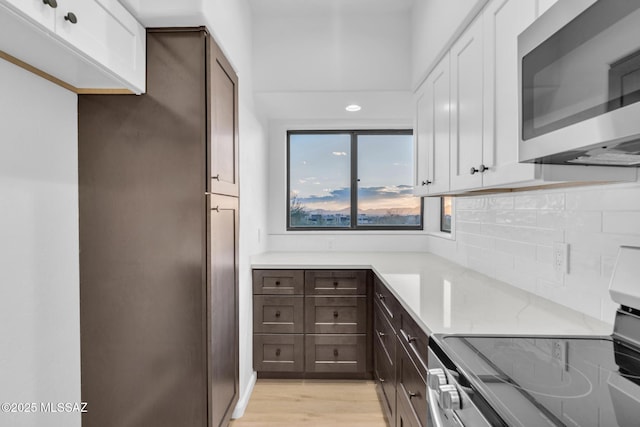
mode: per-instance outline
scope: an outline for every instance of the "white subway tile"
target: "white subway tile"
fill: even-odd
[[[550,264],[553,262],[553,247],[546,245],[536,245],[536,259],[538,262]]]
[[[536,212],[532,211],[497,211],[495,218],[495,223],[500,224],[518,225],[527,226],[537,226],[537,221]]]
[[[567,230],[565,234],[567,243],[580,250],[587,250],[598,251],[601,255],[616,256],[620,245],[640,246],[640,235],[604,233],[593,233],[581,231]]]
[[[508,210],[514,208],[514,196],[496,196],[494,197],[488,197],[488,209],[495,210]]]
[[[550,194],[542,194],[537,197],[537,209],[542,210],[561,210],[565,208],[565,193],[552,193]]]
[[[481,222],[484,217],[485,211],[473,210],[467,210],[465,211],[460,211],[456,212],[456,220],[462,222]]]
[[[596,210],[600,211],[633,210],[640,210],[640,186],[636,185],[630,187],[620,188],[605,185],[596,189],[582,190],[577,189],[566,194],[566,210]]]
[[[537,209],[538,202],[537,201],[537,196],[533,195],[523,195],[515,197],[515,209]]]
[[[603,279],[599,274],[569,274],[564,276],[564,283],[567,288],[574,290],[576,294],[585,292],[596,295],[600,298],[608,295],[608,280]]]
[[[508,253],[516,257],[520,257],[535,260],[536,256],[536,245],[528,243],[514,241],[510,240],[496,239],[495,242],[495,248],[496,252]]]
[[[462,232],[478,234],[482,234],[482,225],[479,223],[459,221],[457,221],[456,224],[456,232]]]
[[[466,233],[462,232],[457,232],[456,239],[457,237],[458,242],[472,246],[478,247],[480,248],[493,250],[495,245],[495,239],[487,236],[475,234]]]
[[[553,211],[550,210],[546,211],[537,211],[537,226],[541,228],[556,229],[560,229],[565,228],[566,224],[566,217],[565,212],[559,211]]]
[[[482,222],[484,223],[496,224],[496,217],[497,211],[493,210],[483,211]]]
[[[494,252],[492,255],[492,260],[494,264],[496,270],[514,270],[514,256],[511,254],[499,252]]]
[[[487,208],[487,197],[461,197],[456,199],[455,206],[456,210],[482,210]]]
[[[560,242],[564,241],[564,230],[554,230],[529,227],[524,227],[495,224],[497,225],[482,224],[482,234],[490,235],[494,237],[498,238],[535,244],[551,244],[554,242]]]
[[[601,258],[601,271],[600,273],[602,277],[608,280],[611,278],[613,271],[615,265],[616,257],[603,255]]]
[[[620,233],[640,235],[640,211],[630,212],[605,212],[603,214],[603,232],[608,233]]]
[[[582,276],[595,276],[600,277],[601,267],[601,257],[599,253],[595,252],[578,250],[572,247],[569,252],[569,274],[573,276],[577,275]]]

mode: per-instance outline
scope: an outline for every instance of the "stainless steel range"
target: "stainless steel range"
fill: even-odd
[[[427,378],[431,424],[435,427],[446,426],[574,426],[591,427],[640,426],[640,247],[621,247],[610,285],[610,293],[613,299],[621,305],[616,315],[614,333],[610,336],[545,336],[433,335],[430,342]]]

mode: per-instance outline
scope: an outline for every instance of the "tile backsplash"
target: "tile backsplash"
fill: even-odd
[[[430,246],[430,250],[453,259],[457,262],[485,274],[612,324],[617,305],[609,298],[608,287],[619,245],[640,246],[640,184],[627,184],[496,194],[457,198],[455,202],[455,247],[437,242]],[[553,246],[555,242],[568,243],[568,273],[558,273],[554,268],[554,255]]]

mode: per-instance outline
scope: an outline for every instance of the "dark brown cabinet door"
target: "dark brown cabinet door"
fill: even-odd
[[[210,423],[211,427],[227,425],[238,398],[238,268],[238,198],[223,196],[209,196],[210,215],[209,222],[209,256],[210,264],[207,287],[209,320],[208,324],[210,353],[209,358],[209,393]]]
[[[224,195],[239,196],[238,151],[238,81],[233,69],[213,40],[209,37],[209,58],[208,62],[209,66],[208,80],[209,94],[209,106],[210,147],[209,160],[210,192]]]
[[[192,31],[149,32],[147,39],[147,93],[143,95],[78,95],[81,373],[83,401],[88,402],[88,412],[81,417],[83,427],[169,427],[182,426],[205,427],[207,423],[205,320],[203,309],[205,298],[205,251],[206,229],[204,196],[205,184],[205,82],[205,32]]]
[[[80,309],[82,400],[88,402],[89,411],[81,418],[84,427],[213,427],[227,425],[238,398],[238,293],[237,289],[238,229],[238,197],[204,196],[211,191],[211,169],[220,171],[214,192],[237,195],[237,78],[204,28],[148,29],[147,44],[147,92],[143,95],[79,95],[78,100],[80,255]]]

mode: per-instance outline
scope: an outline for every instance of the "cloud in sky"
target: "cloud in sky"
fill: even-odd
[[[398,185],[400,186],[368,187],[360,188],[358,195],[358,204],[360,209],[408,209],[412,210],[419,209],[420,203],[419,198],[413,196],[412,191],[412,187],[408,185]],[[351,192],[349,188],[339,188],[337,189],[323,189],[327,194],[319,195],[312,195],[304,197],[298,196],[297,200],[309,210],[319,209],[340,211],[346,208],[350,205]]]

